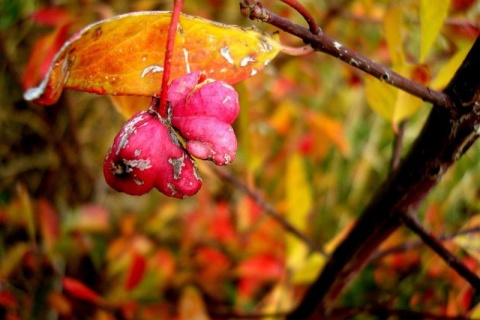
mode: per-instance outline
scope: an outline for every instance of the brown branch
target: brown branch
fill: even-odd
[[[356,225],[332,254],[324,269],[312,285],[297,308],[287,319],[321,319],[328,316],[333,308],[334,302],[353,277],[368,261],[371,255],[386,238],[401,225],[401,216],[416,209],[452,164],[460,158],[478,137],[480,122],[480,61],[480,36],[476,41],[459,69],[445,90],[456,103],[454,108],[449,110],[438,106],[434,106],[422,130],[409,152],[396,171],[380,187],[357,221]]]
[[[477,291],[480,290],[480,278],[460,261],[460,260],[444,247],[442,243],[435,237],[425,230],[423,226],[419,223],[417,219],[408,212],[401,215],[401,219],[402,223],[420,237],[420,239],[432,249],[438,255],[453,269],[462,277],[472,285]]]
[[[480,133],[480,71],[480,37],[476,40],[464,61],[443,93],[433,91],[408,79],[402,77],[347,48],[324,34],[316,35],[305,29],[256,5],[250,0],[246,0],[241,3],[242,12],[251,18],[269,23],[304,40],[317,50],[327,53],[403,90],[434,104],[423,128],[407,155],[398,167],[379,188],[345,239],[338,245],[318,277],[308,290],[298,306],[286,319],[322,319],[329,318],[335,308],[334,303],[345,288],[369,260],[380,244],[402,225],[401,217],[407,213],[414,212],[424,200],[426,196],[438,183],[448,168],[466,152],[478,137]]]
[[[421,241],[410,241],[379,251],[378,251],[372,256],[371,260],[376,260],[381,259],[386,256],[392,254],[408,251],[413,249],[421,247],[425,243]],[[474,233],[480,233],[480,226],[477,226],[463,230],[455,232],[437,235],[433,236],[437,239],[441,241],[448,241],[458,236]]]
[[[257,20],[265,22],[277,27],[286,32],[296,36],[311,44],[314,49],[332,56],[364,72],[373,76],[381,81],[407,92],[425,101],[441,107],[449,108],[453,108],[453,102],[449,96],[443,93],[422,85],[402,76],[388,68],[379,64],[355,51],[344,46],[338,41],[330,37],[323,32],[316,34],[312,33],[309,29],[304,28],[294,23],[289,20],[279,16],[264,8],[255,1],[251,0],[242,0],[240,4],[242,14],[253,20]]]

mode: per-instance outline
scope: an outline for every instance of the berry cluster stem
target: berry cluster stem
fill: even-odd
[[[168,84],[170,76],[174,44],[180,13],[184,3],[184,0],[174,0],[174,5],[170,24],[168,33],[167,44],[165,52],[164,65],[164,69],[162,79],[160,100],[160,104],[158,112],[163,118],[167,118],[168,100]]]

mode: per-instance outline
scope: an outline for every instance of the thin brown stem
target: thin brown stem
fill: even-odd
[[[285,18],[281,17],[270,11],[264,8],[255,1],[249,0],[245,0],[240,3],[242,14],[253,20],[257,20],[265,22],[277,27],[286,32],[296,36],[308,43],[316,50],[332,56],[386,83],[413,95],[423,100],[445,108],[452,108],[454,103],[450,97],[444,93],[432,89],[402,76],[383,65],[379,64],[355,51],[344,46],[338,41],[330,37],[323,32],[319,34],[314,34],[309,30],[298,25]]]
[[[279,0],[282,2],[288,5],[294,9],[302,15],[302,16],[307,22],[309,26],[309,30],[314,34],[318,34],[322,32],[320,28],[313,17],[310,13],[302,4],[295,0]]]
[[[402,243],[401,245],[393,246],[389,248],[378,251],[372,256],[372,260],[377,260],[381,259],[386,256],[397,253],[408,251],[413,249],[418,248],[424,245],[423,241],[418,240],[416,241],[410,241]],[[433,236],[440,241],[448,241],[453,239],[458,236],[475,233],[480,233],[480,226],[477,226],[463,230],[455,232],[437,235]]]
[[[306,244],[312,252],[315,252],[319,253],[325,257],[328,257],[328,254],[314,243],[313,241],[306,236],[277,212],[271,204],[270,204],[257,193],[240,180],[234,175],[230,173],[230,171],[225,168],[216,166],[212,166],[212,168],[217,175],[226,181],[227,181],[233,185],[249,197],[261,208],[269,215],[274,219],[288,232]]]
[[[480,278],[473,272],[463,264],[460,260],[444,247],[442,243],[434,236],[426,230],[410,212],[402,213],[400,218],[404,225],[420,237],[420,239],[434,251],[453,269],[462,277],[474,287],[477,291],[480,290]]]

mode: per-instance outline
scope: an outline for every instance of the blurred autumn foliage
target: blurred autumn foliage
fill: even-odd
[[[239,144],[236,161],[225,171],[254,193],[256,198],[206,164],[199,164],[205,186],[196,196],[186,200],[170,199],[154,191],[139,198],[115,192],[105,184],[101,167],[109,145],[124,121],[118,99],[112,102],[109,97],[66,90],[55,106],[41,107],[24,101],[23,90],[38,84],[56,53],[74,32],[91,23],[122,13],[145,10],[171,10],[170,0],[96,1],[87,0],[45,1],[24,0],[0,2],[0,319],[223,319],[254,315],[278,319],[296,305],[325,262],[325,256],[286,230],[284,224],[270,214],[271,209],[328,253],[342,239],[382,178],[388,175],[394,132],[406,118],[405,145],[410,145],[430,107],[373,79],[369,79],[350,66],[318,53],[302,57],[279,56],[262,72],[236,85],[242,109],[234,126]],[[440,90],[452,76],[479,30],[480,4],[474,1],[451,1],[447,17],[429,52],[420,50],[419,1],[409,0],[405,2],[364,0],[328,1],[304,0],[304,4],[318,20],[324,30],[347,46],[415,80]],[[400,230],[385,242],[370,264],[342,297],[341,306],[356,308],[404,309],[448,316],[480,316],[479,294],[406,230]],[[458,255],[471,269],[480,272],[478,233],[461,233],[457,230],[477,227],[479,209],[480,149],[474,147],[446,176],[419,212],[427,228],[444,239],[447,247]],[[255,24],[239,15],[238,2],[219,0],[185,1],[184,13],[245,27]],[[266,0],[262,3],[282,16],[304,24],[295,12],[278,1]],[[290,45],[303,45],[297,40],[281,32],[280,40]],[[273,26],[257,23],[257,28],[274,33]],[[361,315],[360,319],[378,319]]]

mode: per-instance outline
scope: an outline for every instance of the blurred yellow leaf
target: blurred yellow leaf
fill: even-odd
[[[279,281],[267,296],[261,309],[264,314],[277,314],[282,312],[286,312],[290,310],[294,307],[294,301],[295,303],[294,294],[292,288],[289,282],[285,281]],[[279,318],[276,316],[269,317],[262,317],[263,320],[276,320]]]
[[[382,82],[375,78],[370,76],[366,76],[365,81],[365,88],[367,101],[373,111],[392,123],[395,127],[400,122],[415,114],[423,104],[422,100],[407,93]],[[416,67],[409,64],[403,64],[391,69],[399,74],[409,78]]]
[[[450,81],[453,76],[460,66],[462,62],[465,58],[471,47],[465,45],[459,49],[455,54],[443,67],[439,72],[431,83],[431,87],[436,90],[441,90],[446,87],[446,86]]]
[[[30,246],[24,242],[20,242],[16,244],[9,247],[7,252],[3,256],[3,261],[0,262],[0,280],[4,280],[15,270],[19,267],[24,256],[29,250]]]
[[[318,275],[321,269],[324,265],[326,261],[325,257],[318,253],[311,253],[306,259],[304,258],[302,262],[297,264],[296,269],[292,270],[291,281],[295,284],[310,284]]]
[[[405,30],[403,21],[404,17],[404,9],[399,5],[390,6],[385,15],[384,22],[385,36],[389,51],[391,60],[393,65],[401,64],[405,61],[405,57],[403,47],[403,34]]]
[[[312,191],[308,180],[305,166],[302,158],[299,153],[294,153],[288,161],[286,175],[286,188],[287,210],[287,218],[290,223],[300,231],[306,231],[308,224],[308,216],[312,208]],[[287,267],[293,268],[297,265],[302,262],[308,253],[308,249],[304,243],[297,238],[291,235],[287,235],[286,243],[287,247]]]
[[[206,320],[210,319],[206,310],[206,307],[202,297],[198,290],[192,286],[188,286],[182,291],[178,308],[179,308],[179,320],[189,320],[193,319],[198,320]]]
[[[318,253],[314,252],[297,264],[291,274],[291,279],[292,283],[297,284],[309,284],[314,281],[320,271],[326,263],[326,257]],[[354,223],[349,223],[339,232],[326,244],[324,248],[326,253],[331,253],[336,247],[345,237],[351,229]]]
[[[473,308],[472,309],[469,314],[469,317],[472,319],[476,319],[480,318],[480,303],[476,303],[478,304]]]
[[[450,1],[448,0],[421,0],[420,5],[420,33],[421,37],[419,62],[423,63],[434,43],[440,31],[448,12]]]

